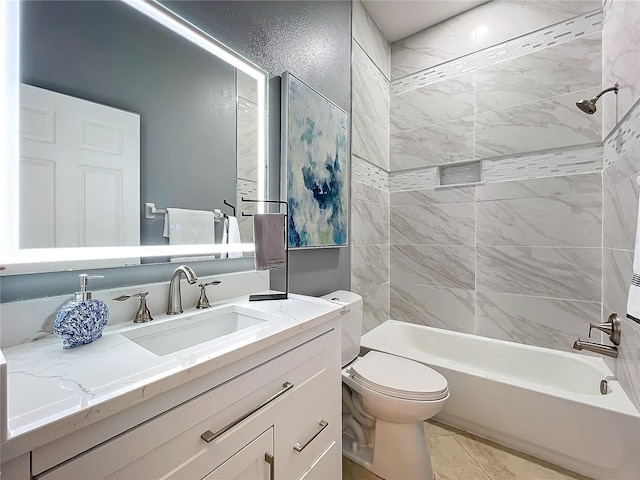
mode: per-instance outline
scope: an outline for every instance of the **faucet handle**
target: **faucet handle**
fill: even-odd
[[[206,287],[210,285],[217,285],[221,283],[218,279],[210,282],[205,283],[201,283],[198,285],[201,289],[200,297],[196,306],[196,309],[203,309],[211,307],[208,299],[206,293]]]
[[[594,328],[603,332],[609,336],[610,341],[616,345],[620,345],[621,329],[620,322],[619,318],[616,313],[612,313],[608,318],[608,321],[600,324],[590,323],[589,330],[589,337],[591,336],[591,332]]]
[[[123,301],[131,298],[140,297],[140,302],[138,310],[135,315],[133,322],[136,323],[142,323],[154,320],[149,309],[146,302],[146,298],[149,292],[140,292],[136,294],[122,295],[113,299],[119,301]]]

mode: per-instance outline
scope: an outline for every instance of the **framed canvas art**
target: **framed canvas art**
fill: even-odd
[[[282,198],[289,203],[289,219],[288,232],[290,248],[315,248],[348,246],[349,157],[348,132],[348,117],[347,113],[286,71],[282,76],[282,164],[283,168],[282,189]]]

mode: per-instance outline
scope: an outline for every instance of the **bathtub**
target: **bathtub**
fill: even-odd
[[[592,478],[606,480],[640,480],[640,414],[626,395],[602,359],[481,337],[390,320],[362,336],[361,345],[364,351],[377,350],[411,359],[427,365],[447,377],[451,397],[435,419]],[[609,393],[603,396],[599,389],[601,379],[608,379]]]

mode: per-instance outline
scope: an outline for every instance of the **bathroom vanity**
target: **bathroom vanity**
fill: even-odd
[[[293,295],[288,300],[273,302],[248,302],[246,297],[202,311],[193,310],[174,317],[160,316],[148,324],[107,329],[103,337],[90,345],[63,351],[59,339],[53,337],[4,349],[8,370],[8,438],[1,444],[2,480],[50,479],[235,478],[341,478],[341,406],[339,316],[340,306],[315,298]],[[222,333],[209,333],[210,339],[193,345],[218,324],[227,325]]]

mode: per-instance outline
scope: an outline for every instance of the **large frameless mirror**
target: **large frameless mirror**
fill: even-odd
[[[80,2],[75,1],[2,3],[2,43],[3,167],[2,274],[130,265],[160,261],[226,258],[250,255],[254,246],[250,222],[237,208],[240,196],[265,199],[266,115],[267,74],[158,3],[138,0]],[[199,223],[202,213],[215,220],[212,235]],[[166,209],[183,215],[173,222],[166,221]],[[239,224],[235,232],[229,232],[230,218],[235,215]]]

